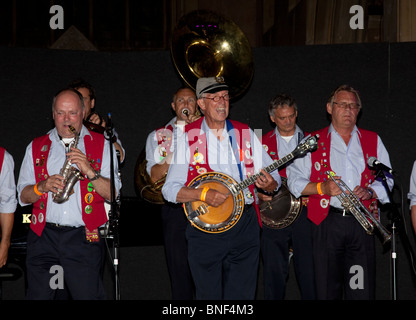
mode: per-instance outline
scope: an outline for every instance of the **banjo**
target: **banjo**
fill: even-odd
[[[235,225],[239,220],[244,210],[245,203],[243,190],[247,188],[254,183],[261,173],[253,175],[238,183],[231,177],[225,174],[217,172],[208,172],[195,177],[187,186],[195,189],[207,187],[214,189],[222,193],[230,195],[223,204],[217,207],[210,206],[206,203],[202,201],[185,202],[184,209],[187,218],[194,227],[204,232],[211,233],[219,233],[227,231]],[[291,153],[275,161],[270,165],[263,169],[269,173],[277,169],[293,159],[297,157],[305,154],[309,151],[316,151],[317,145],[318,135],[307,138],[302,144],[301,142]]]

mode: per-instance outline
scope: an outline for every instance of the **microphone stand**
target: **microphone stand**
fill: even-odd
[[[392,281],[391,286],[392,292],[391,292],[393,300],[397,300],[397,269],[396,271],[397,253],[396,240],[397,230],[398,230],[404,245],[408,252],[412,261],[414,260],[413,257],[415,256],[410,244],[409,239],[405,236],[406,230],[405,225],[402,216],[399,211],[397,205],[393,199],[392,192],[389,188],[387,183],[387,179],[383,171],[383,170],[378,169],[376,175],[376,180],[378,176],[381,180],[384,187],[387,193],[390,202],[388,206],[390,214],[391,226],[392,233],[391,244],[391,255]],[[415,275],[415,269],[413,265],[414,277]]]
[[[109,233],[113,241],[113,247],[114,251],[113,264],[115,276],[115,299],[120,301],[119,276],[119,272],[118,268],[119,260],[119,207],[115,195],[114,161],[113,142],[115,138],[113,130],[111,118],[111,113],[108,114],[108,119],[105,130],[105,139],[109,141],[110,149],[110,176],[111,208],[109,212]]]

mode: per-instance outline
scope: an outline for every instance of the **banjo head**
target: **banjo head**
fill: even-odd
[[[228,230],[234,226],[239,220],[244,209],[244,196],[242,191],[235,192],[235,187],[237,183],[234,179],[229,176],[222,173],[214,172],[209,172],[198,176],[190,182],[188,186],[197,189],[207,187],[214,189],[222,193],[228,193],[230,194],[228,198],[223,204],[218,207],[209,206],[204,202],[200,201],[188,202],[184,204],[185,214],[192,225],[202,231],[210,233],[220,233]],[[192,213],[197,213],[196,216]]]
[[[273,229],[282,229],[288,226],[294,222],[299,215],[302,205],[301,200],[294,197],[290,192],[286,184],[286,181],[282,179],[282,185],[276,195],[274,195],[271,201],[263,202],[259,205],[260,210],[260,214],[261,220],[264,226]]]

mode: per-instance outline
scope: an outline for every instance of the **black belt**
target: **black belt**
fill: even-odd
[[[46,227],[47,227],[60,230],[71,230],[76,229],[79,227],[71,226],[61,225],[56,223],[52,223],[46,222]]]
[[[249,210],[252,206],[252,204],[245,204],[244,207],[244,211]]]
[[[340,214],[344,216],[350,216],[352,215],[349,211],[342,209],[337,208],[332,206],[330,206],[329,211],[335,213]]]

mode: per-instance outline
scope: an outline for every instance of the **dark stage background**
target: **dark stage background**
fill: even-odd
[[[0,105],[2,112],[0,131],[2,145],[14,156],[16,181],[26,147],[34,137],[44,134],[52,127],[51,104],[54,93],[65,86],[74,78],[83,77],[95,86],[97,93],[96,107],[101,116],[111,112],[115,128],[126,150],[126,159],[121,171],[123,183],[121,213],[121,268],[124,299],[169,299],[169,286],[164,259],[159,220],[159,208],[142,201],[135,194],[134,171],[136,161],[144,145],[148,134],[171,119],[170,103],[173,92],[183,84],[174,67],[168,51],[130,52],[86,52],[39,49],[25,49],[0,47]],[[359,126],[379,133],[390,154],[392,167],[399,173],[395,198],[402,205],[410,243],[415,243],[409,222],[407,196],[410,175],[416,152],[412,138],[416,132],[415,125],[416,115],[413,109],[416,105],[414,90],[416,86],[416,43],[359,44],[258,48],[253,50],[255,65],[255,72],[251,86],[239,100],[232,103],[230,118],[248,123],[252,128],[264,133],[272,128],[267,115],[268,102],[276,93],[287,92],[297,99],[299,110],[298,124],[308,132],[328,125],[326,113],[326,99],[334,88],[343,83],[351,84],[361,92],[363,106]],[[410,261],[404,251],[402,240],[398,239],[398,263],[399,299],[414,299],[416,290],[410,267]],[[390,251],[379,248],[378,258],[378,299],[390,299]],[[383,214],[383,224],[389,224],[388,215]],[[298,299],[297,295],[289,294],[289,298]],[[294,282],[289,290],[297,290]]]

